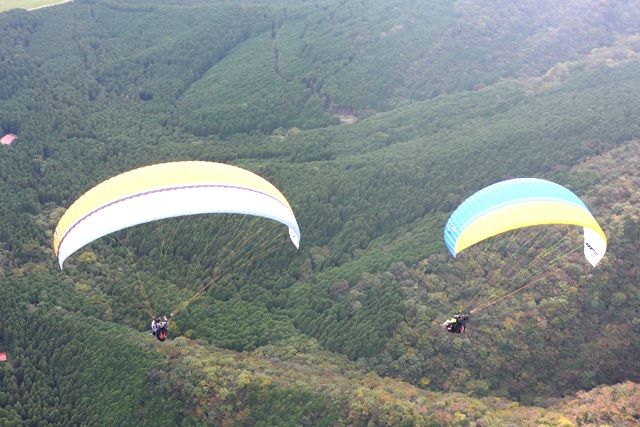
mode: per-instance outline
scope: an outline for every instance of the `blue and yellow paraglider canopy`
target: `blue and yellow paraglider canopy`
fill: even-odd
[[[564,224],[582,226],[584,230],[584,254],[589,263],[595,267],[605,254],[607,246],[607,240],[603,231],[587,207],[573,192],[562,186],[546,180],[533,178],[520,178],[503,181],[489,186],[468,197],[453,213],[445,226],[444,235],[445,243],[449,251],[454,257],[463,250],[490,237],[509,231],[530,226],[548,224]]]

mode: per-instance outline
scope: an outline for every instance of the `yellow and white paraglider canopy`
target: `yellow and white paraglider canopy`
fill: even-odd
[[[292,243],[299,248],[300,232],[296,219],[289,203],[278,189],[260,176],[239,167],[214,162],[196,161],[184,161],[157,164],[132,170],[108,179],[86,192],[71,205],[60,220],[54,233],[53,247],[61,269],[65,260],[76,251],[87,244],[110,233],[136,225],[167,218],[189,215],[212,213],[235,213],[263,217],[277,221],[287,226]]]

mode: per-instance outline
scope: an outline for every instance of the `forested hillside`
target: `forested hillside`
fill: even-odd
[[[0,425],[569,425],[640,424],[634,391],[640,379],[639,315],[640,180],[640,6],[628,1],[422,1],[283,0],[254,2],[187,0],[79,0],[35,11],[16,10],[0,13],[0,131],[18,135],[13,144],[0,146],[0,238],[1,348],[10,360],[0,366]],[[52,251],[53,230],[64,212],[82,193],[107,178],[139,166],[177,160],[205,160],[239,165],[271,181],[290,201],[303,234],[299,251],[289,245],[255,262],[243,263],[171,321],[171,340],[158,344],[149,334],[144,289],[156,314],[167,314],[224,263],[225,239],[244,233],[257,242],[264,238],[251,223],[201,216],[143,225],[102,238],[70,257],[61,271]],[[474,316],[464,336],[445,334],[439,325],[454,312],[506,294],[540,247],[533,246],[517,264],[507,252],[519,242],[507,235],[491,256],[479,249],[453,259],[442,242],[443,227],[451,212],[472,193],[494,182],[515,177],[542,177],[567,187],[584,200],[609,238],[608,254],[595,270],[581,256],[581,235],[566,234],[577,250],[531,276],[535,283]]]

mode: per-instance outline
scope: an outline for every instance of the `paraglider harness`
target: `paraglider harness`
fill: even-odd
[[[448,320],[442,325],[447,332],[460,334],[465,333],[466,323],[470,318],[470,314],[466,313],[461,313],[459,312],[450,319]]]
[[[168,334],[168,325],[169,321],[165,315],[161,318],[156,318],[152,320],[151,325],[152,335],[154,335],[159,341],[163,341],[167,338]]]

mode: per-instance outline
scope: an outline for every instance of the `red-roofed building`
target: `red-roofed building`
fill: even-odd
[[[4,352],[0,352],[0,362],[4,362],[7,361],[7,354]]]
[[[5,145],[9,145],[18,137],[14,134],[9,133],[9,134],[4,135],[0,140],[0,144]]]

